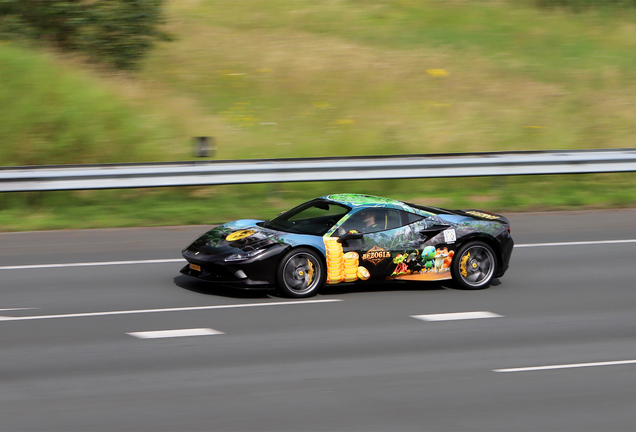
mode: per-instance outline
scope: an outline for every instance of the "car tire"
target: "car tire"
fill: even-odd
[[[496,272],[497,263],[494,251],[488,244],[478,241],[473,241],[461,246],[454,255],[451,265],[451,272],[453,280],[463,289],[475,290],[488,287]]]
[[[306,248],[295,248],[288,252],[281,260],[278,266],[277,275],[277,287],[280,294],[287,297],[301,298],[313,296],[323,284],[326,276],[325,267],[321,259],[317,253],[310,249]]]

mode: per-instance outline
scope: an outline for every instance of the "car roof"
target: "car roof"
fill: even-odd
[[[389,208],[398,209],[414,213],[422,213],[405,203],[394,199],[362,194],[333,194],[321,197],[321,198],[336,202],[352,208],[352,209],[365,208]]]

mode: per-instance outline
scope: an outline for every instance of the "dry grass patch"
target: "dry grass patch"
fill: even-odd
[[[387,51],[331,36],[288,30],[240,30],[205,25],[193,21],[172,26],[173,33],[180,32],[176,43],[164,46],[149,63],[148,76],[186,92],[217,114],[214,125],[224,135],[231,131],[237,132],[234,136],[222,136],[231,150],[223,150],[226,157],[320,156],[342,154],[418,153],[505,150],[526,148],[524,125],[555,126],[566,90],[561,85],[540,82],[519,74],[497,68],[492,62],[475,54],[456,56],[439,49]],[[553,148],[555,142],[535,140],[533,147]],[[291,141],[292,147],[276,148]],[[238,107],[239,103],[249,103],[251,107]]]

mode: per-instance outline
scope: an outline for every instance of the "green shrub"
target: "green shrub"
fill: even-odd
[[[0,0],[0,37],[9,38],[19,36],[51,43],[64,50],[81,50],[95,60],[110,63],[120,68],[129,69],[135,67],[157,40],[168,40],[167,35],[158,28],[163,23],[162,12],[162,0]]]

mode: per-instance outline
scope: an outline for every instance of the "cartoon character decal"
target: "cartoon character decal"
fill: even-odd
[[[423,250],[422,252],[425,271],[426,272],[430,272],[433,268],[435,255],[436,251],[435,247],[431,246],[426,246]]]
[[[416,250],[409,253],[400,254],[395,258],[401,257],[405,266],[398,271],[394,271],[388,279],[409,280],[420,280],[425,281],[451,279],[450,268],[451,263],[454,255],[454,251],[449,251],[447,247],[441,248],[436,248],[433,246],[426,246],[422,251]]]
[[[397,265],[391,276],[393,276],[407,273],[408,269],[407,264],[404,262],[408,257],[406,253],[402,254],[399,254],[395,257],[393,259],[393,263],[397,264]]]
[[[405,261],[407,266],[407,270],[413,273],[418,273],[422,268],[422,259],[419,249],[414,252],[410,253],[407,257]]]

